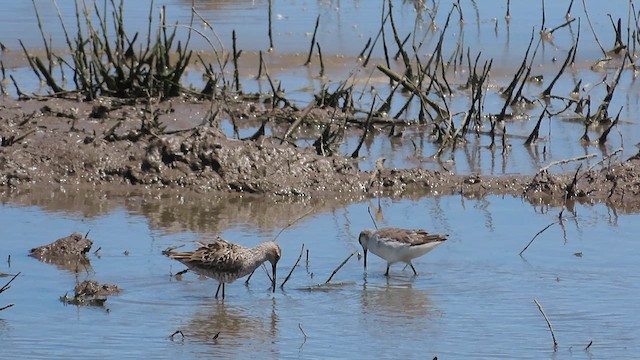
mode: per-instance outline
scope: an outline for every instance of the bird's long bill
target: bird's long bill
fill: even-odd
[[[273,263],[272,266],[272,272],[273,276],[272,283],[272,292],[275,292],[276,286],[276,263]]]
[[[367,249],[364,249],[364,267],[365,271],[367,267],[367,251],[368,253]]]

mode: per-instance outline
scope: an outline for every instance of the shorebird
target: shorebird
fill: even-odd
[[[213,243],[198,243],[200,247],[194,251],[186,252],[174,252],[170,250],[162,251],[165,255],[182,263],[196,273],[217,280],[219,285],[214,298],[217,298],[221,286],[222,288],[222,300],[225,296],[225,283],[230,283],[251,273],[266,261],[270,262],[272,266],[272,291],[275,292],[276,280],[276,266],[281,256],[281,248],[273,241],[262,243],[253,248],[249,248],[229,242],[217,237]]]
[[[394,263],[399,262],[403,262],[411,267],[415,275],[418,275],[411,261],[411,260],[424,255],[440,244],[447,240],[448,235],[434,234],[430,234],[426,231],[421,229],[405,229],[389,227],[376,230],[365,230],[360,233],[359,240],[364,252],[364,267],[366,270],[367,262],[367,254],[368,250],[387,261],[387,268],[384,276],[389,276],[389,267]]]

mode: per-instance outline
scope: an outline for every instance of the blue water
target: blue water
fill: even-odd
[[[114,208],[86,216],[86,206],[75,204],[48,210],[9,200],[0,207],[2,244],[0,273],[21,273],[10,289],[0,295],[0,304],[16,303],[14,307],[0,312],[0,345],[3,357],[43,359],[68,357],[133,358],[321,358],[404,357],[481,358],[627,358],[640,351],[640,321],[636,299],[640,296],[637,234],[640,229],[638,215],[620,214],[602,205],[575,207],[574,213],[564,212],[564,230],[556,224],[538,236],[521,258],[518,254],[536,233],[556,219],[560,209],[530,206],[515,198],[488,197],[482,201],[451,197],[398,200],[382,199],[379,213],[374,203],[359,203],[326,211],[320,203],[303,205],[304,209],[318,209],[282,232],[277,240],[284,252],[278,270],[280,284],[295,262],[303,243],[308,250],[285,287],[271,294],[267,276],[259,269],[247,287],[240,281],[227,286],[224,303],[213,298],[217,283],[186,273],[180,281],[170,276],[184,267],[160,254],[170,244],[193,248],[192,241],[220,235],[229,240],[251,246],[270,239],[303,213],[299,204],[267,204],[262,200],[225,201],[218,209],[228,215],[209,221],[216,231],[201,231],[203,225],[167,216],[184,213],[184,205],[133,196]],[[421,227],[451,235],[448,242],[414,263],[419,276],[395,264],[388,279],[383,276],[386,263],[372,255],[365,276],[361,261],[354,256],[334,277],[330,286],[320,286],[349,254],[358,249],[357,233],[373,226],[367,210],[370,205],[379,226]],[[76,231],[89,231],[99,255],[90,255],[91,269],[75,274],[27,257],[28,250]],[[124,292],[110,297],[103,308],[64,306],[58,299],[85,278],[118,285]],[[193,219],[209,212],[213,196],[188,204]],[[560,347],[554,354],[550,333],[533,300],[539,300],[552,324]],[[61,204],[61,194],[56,194],[51,202]],[[178,329],[184,336],[168,338]],[[583,350],[591,340],[593,344],[589,352]],[[10,268],[4,260],[11,254]],[[233,220],[230,214],[244,214]]]
[[[241,358],[503,358],[634,358],[640,349],[640,274],[638,262],[640,218],[602,205],[577,205],[572,212],[564,210],[563,228],[557,223],[539,235],[522,257],[517,255],[537,232],[558,219],[560,209],[531,205],[517,198],[494,196],[472,201],[458,196],[396,200],[382,199],[379,212],[376,201],[350,204],[315,198],[301,202],[169,193],[148,196],[142,190],[126,198],[99,191],[85,192],[70,188],[31,196],[6,196],[0,204],[0,274],[22,273],[0,297],[0,307],[14,302],[15,306],[0,312],[0,357],[38,359],[65,358]],[[363,147],[359,167],[368,170],[379,156],[386,156],[388,167],[446,168],[459,173],[483,172],[489,174],[531,173],[552,161],[595,152],[591,165],[623,145],[623,156],[637,152],[638,86],[630,72],[624,74],[609,111],[614,114],[622,107],[620,127],[612,132],[606,148],[580,144],[581,126],[562,116],[543,120],[539,145],[525,149],[520,138],[510,139],[510,151],[490,150],[488,137],[473,138],[436,162],[429,158],[437,149],[422,131],[407,131],[398,145],[380,135]],[[325,83],[334,86],[359,64],[354,59],[380,27],[380,1],[273,1],[274,51],[266,55],[271,74],[302,104],[311,98],[310,89]],[[227,286],[224,303],[212,298],[217,284],[188,273],[180,279],[171,276],[185,267],[161,255],[164,248],[219,236],[249,246],[274,238],[280,230],[310,209],[310,214],[282,232],[277,241],[284,250],[278,274],[279,284],[294,265],[303,243],[307,250],[287,285],[271,294],[267,277],[260,269],[246,287],[242,281]],[[495,58],[491,89],[506,85],[522,59],[531,31],[540,29],[540,2],[512,2],[510,25],[505,22],[506,2],[461,2],[465,25],[460,28],[456,11],[446,37],[445,51],[451,52],[461,38],[485,59]],[[355,256],[335,274],[330,286],[319,286],[359,246],[356,239],[360,230],[373,227],[368,206],[379,226],[422,227],[451,235],[447,243],[415,262],[419,277],[394,265],[389,278],[384,278],[385,262],[372,256],[365,276],[361,259]],[[238,47],[247,53],[268,49],[267,1],[195,1],[195,8],[214,28],[228,50],[233,28],[238,31]],[[77,274],[27,257],[29,250],[77,231],[94,239],[90,266]],[[575,2],[572,16],[582,18],[578,60],[582,66],[561,78],[553,92],[568,95],[579,78],[594,100],[603,98],[605,73],[585,69],[602,55],[587,25],[581,2]],[[3,61],[20,53],[18,39],[34,50],[42,46],[30,1],[4,3],[0,18],[0,40],[12,51],[0,54]],[[58,299],[86,278],[119,285],[124,292],[107,300],[104,308],[65,306]],[[534,71],[550,79],[557,71],[572,42],[569,29],[556,31],[553,42],[543,43]],[[614,43],[607,13],[627,21],[627,2],[586,2],[597,35],[607,49]],[[317,14],[322,15],[318,41],[333,70],[325,79],[317,78],[317,58],[309,69],[302,67]],[[65,47],[55,8],[48,0],[35,0],[46,31],[58,46]],[[137,31],[146,32],[149,1],[126,2],[126,22]],[[396,19],[401,35],[413,31],[416,17],[413,2],[394,1]],[[166,4],[169,22],[189,23],[191,1],[155,1],[155,10]],[[568,1],[546,2],[548,28],[562,24]],[[529,120],[507,123],[508,133],[527,137],[541,108],[535,108]],[[534,299],[539,300],[552,324],[560,347],[554,354],[551,335]],[[503,101],[493,92],[485,101],[485,113],[497,113]],[[58,2],[66,24],[73,24],[73,2]],[[389,88],[378,75],[358,91],[369,91],[372,83],[381,95]],[[462,91],[450,99],[458,112],[466,110],[468,98]],[[435,24],[441,29],[451,4],[440,2]],[[350,155],[360,138],[347,137],[339,150]],[[431,32],[428,13],[423,11],[417,33]],[[31,75],[24,67],[10,70],[22,85]],[[210,51],[208,43],[196,35],[191,45],[202,51]],[[527,94],[535,98],[546,85],[526,85]],[[254,91],[262,85],[245,77],[246,91]],[[551,170],[573,172],[578,164],[570,163]],[[198,19],[194,26],[211,37],[213,33]],[[251,135],[255,129],[244,125],[242,135]],[[314,139],[299,139],[299,145],[310,145]],[[381,63],[380,44],[373,53]],[[556,102],[549,109],[561,110]]]

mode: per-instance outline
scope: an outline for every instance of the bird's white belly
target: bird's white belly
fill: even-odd
[[[384,241],[372,241],[369,247],[369,251],[391,263],[402,262],[408,263],[413,259],[424,255],[440,244],[440,242],[436,242],[415,246],[410,246],[406,244],[396,242]]]

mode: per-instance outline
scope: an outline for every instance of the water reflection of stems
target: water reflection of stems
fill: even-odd
[[[299,323],[298,326],[304,337],[303,343],[301,344],[300,348],[305,344],[307,340],[307,336],[303,329],[302,328],[301,323]]]
[[[325,69],[323,60],[322,55],[320,44],[316,42],[316,47],[317,47],[320,64],[320,68],[319,77],[323,77],[324,75]]]
[[[535,299],[534,298],[534,302],[543,316],[548,326],[552,336],[554,349],[554,352],[557,352],[558,348],[558,346],[552,325],[539,302]]]

